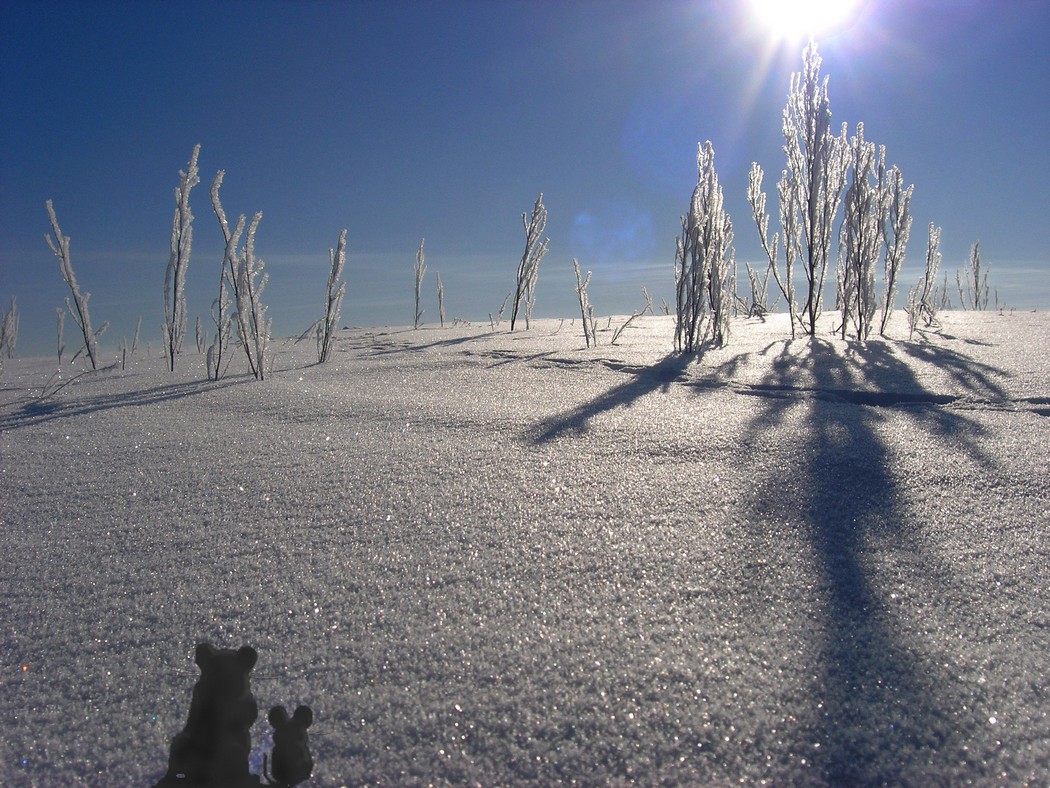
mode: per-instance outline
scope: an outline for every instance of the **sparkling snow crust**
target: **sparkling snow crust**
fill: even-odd
[[[330,362],[316,366],[311,344],[273,343],[274,373],[260,383],[236,367],[219,383],[206,380],[203,358],[186,352],[171,374],[157,356],[79,378],[48,398],[38,396],[82,371],[67,365],[50,385],[55,359],[8,360],[0,381],[0,630],[2,634],[0,785],[150,785],[164,773],[169,742],[186,720],[198,641],[259,650],[251,685],[262,713],[253,730],[253,772],[270,746],[266,708],[312,706],[313,785],[522,783],[1047,784],[1050,763],[1050,315],[948,312],[941,330],[905,340],[903,313],[894,317],[898,338],[858,344],[823,334],[791,341],[785,316],[733,321],[730,346],[691,357],[673,356],[671,317],[641,317],[610,347],[618,319],[599,321],[598,347],[585,350],[580,321],[540,320],[529,331],[473,326],[340,330]]]

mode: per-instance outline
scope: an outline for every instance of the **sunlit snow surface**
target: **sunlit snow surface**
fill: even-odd
[[[198,640],[260,651],[251,683],[262,714],[253,731],[255,772],[270,730],[264,714],[273,704],[313,706],[314,785],[569,782],[979,783],[1047,783],[1050,763],[1050,314],[947,313],[941,333],[858,346],[829,336],[791,342],[784,317],[733,322],[732,345],[690,362],[672,355],[671,318],[643,317],[611,348],[606,330],[597,349],[585,350],[579,321],[540,321],[528,332],[474,327],[343,330],[328,365],[312,365],[312,345],[279,343],[272,376],[260,384],[236,369],[220,383],[207,382],[197,354],[183,355],[174,374],[140,353],[129,367],[85,376],[43,401],[33,399],[55,370],[54,360],[10,360],[0,378],[0,629],[2,633],[0,785],[148,785],[165,771],[169,741],[186,722]]]

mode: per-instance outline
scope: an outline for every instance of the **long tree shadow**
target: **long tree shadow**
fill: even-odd
[[[822,780],[832,784],[918,784],[937,779],[964,758],[963,746],[977,724],[959,683],[903,633],[890,582],[879,565],[889,551],[904,551],[913,570],[917,563],[929,577],[950,578],[950,573],[923,549],[921,526],[908,513],[901,474],[892,472],[893,450],[879,433],[886,405],[903,409],[917,426],[940,433],[939,445],[964,451],[984,467],[994,464],[981,447],[981,425],[944,406],[942,392],[928,390],[892,343],[872,342],[861,350],[843,353],[833,344],[816,339],[784,343],[768,374],[753,391],[763,403],[749,425],[753,434],[785,426],[789,410],[805,407],[802,431],[787,436],[797,442],[779,449],[777,477],[762,481],[766,499],[754,503],[799,532],[779,537],[800,540],[814,560],[821,642],[813,645],[820,656],[822,674],[815,677],[816,709],[810,709],[808,728],[794,746],[819,769]],[[948,351],[925,349],[924,360],[938,365],[956,386],[988,399],[1004,398],[999,371]],[[906,346],[901,353],[912,357],[914,350]]]
[[[351,337],[337,337],[337,348],[364,351],[371,356],[379,356],[420,353],[433,349],[454,348],[463,345],[467,345],[509,332],[494,331],[455,337],[434,339],[430,341],[418,341],[418,335],[413,335],[413,329],[402,329],[374,332],[369,332]],[[410,337],[417,341],[397,340],[393,338],[400,334]]]
[[[611,388],[601,394],[569,411],[541,421],[532,430],[532,441],[539,444],[549,443],[565,435],[578,435],[587,432],[591,421],[602,413],[621,407],[629,407],[633,402],[658,389],[666,390],[673,382],[681,380],[687,367],[694,357],[680,354],[670,354],[653,365],[637,368],[620,367],[619,370],[627,375],[627,379],[622,383]]]
[[[512,332],[508,329],[494,329],[466,335],[425,340],[420,337],[428,335],[411,328],[401,328],[370,331],[363,331],[358,328],[358,333],[349,337],[337,336],[337,349],[342,350],[355,350],[367,352],[369,356],[380,356],[404,354],[417,354],[436,349],[448,349],[474,344],[495,338],[516,342],[526,342],[533,339],[537,336],[526,331]],[[543,337],[557,335],[561,328],[549,334],[538,335]]]
[[[28,398],[5,413],[0,412],[0,430],[13,430],[67,418],[93,414],[119,408],[145,406],[169,402],[244,383],[251,378],[242,376],[238,378],[226,378],[220,381],[198,381],[176,382],[136,391],[97,395],[81,396],[72,399],[62,395],[44,398]]]

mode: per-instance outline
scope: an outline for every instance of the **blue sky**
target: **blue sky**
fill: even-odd
[[[42,236],[49,230],[44,202],[53,199],[82,289],[90,292],[93,322],[111,321],[104,344],[132,334],[138,317],[157,348],[175,185],[195,143],[200,143],[201,184],[191,193],[195,235],[188,277],[189,311],[205,320],[217,287],[222,247],[207,191],[217,169],[226,170],[223,199],[227,214],[264,212],[255,247],[272,277],[265,295],[277,335],[298,334],[319,316],[328,274],[328,252],[345,226],[349,232],[344,325],[411,324],[414,252],[425,236],[429,282],[425,320],[437,320],[433,273],[445,281],[447,316],[485,322],[511,288],[523,240],[520,217],[543,191],[551,248],[540,269],[536,315],[573,316],[572,256],[594,273],[590,293],[597,313],[624,313],[642,304],[640,287],[673,302],[673,242],[694,183],[696,144],[710,138],[735,229],[738,261],[762,260],[745,198],[748,167],[758,160],[772,192],[782,164],[780,118],[791,72],[800,69],[802,42],[775,42],[744,0],[661,2],[378,2],[6,2],[0,15],[0,301],[17,295],[21,322],[19,355],[53,353],[56,309],[69,293]],[[977,239],[1002,300],[1018,308],[1050,308],[1050,236],[1045,230],[1050,202],[1050,54],[1050,3],[1040,0],[869,0],[849,27],[820,39],[834,122],[865,123],[865,138],[887,146],[887,156],[916,187],[905,284],[917,277],[930,220],[943,227],[944,270],[956,271]]]

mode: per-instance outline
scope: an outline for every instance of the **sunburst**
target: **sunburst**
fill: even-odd
[[[816,38],[836,33],[849,25],[860,10],[861,0],[749,0],[754,16],[773,38],[785,41],[796,41],[811,37]]]

